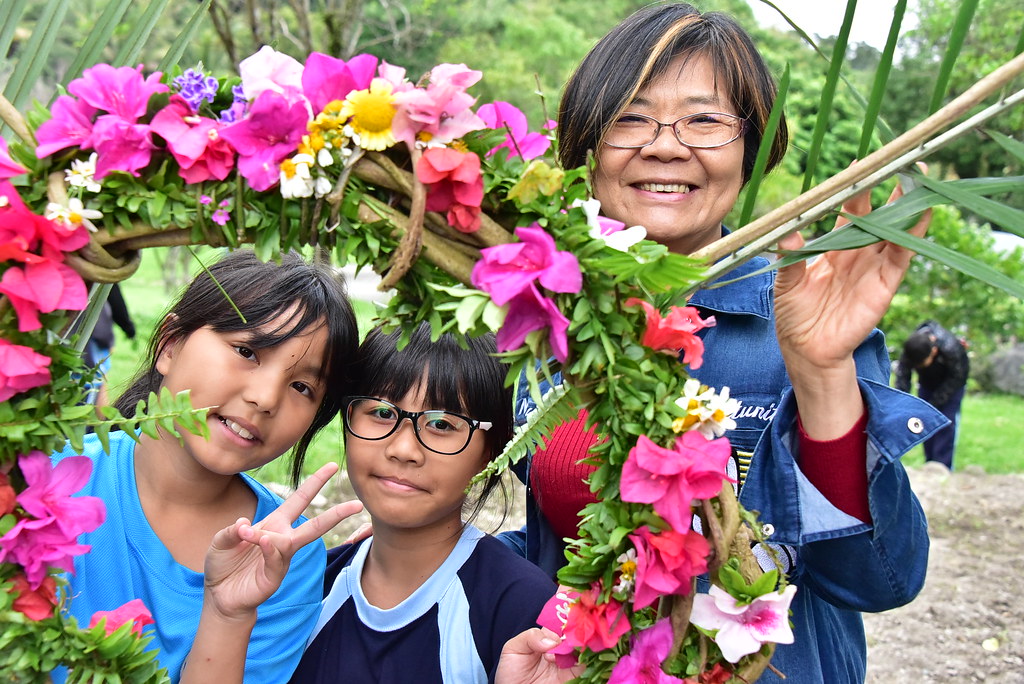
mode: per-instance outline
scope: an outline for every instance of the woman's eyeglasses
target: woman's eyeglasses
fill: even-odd
[[[443,410],[431,410],[416,412],[405,411],[389,401],[374,397],[354,396],[346,398],[345,424],[349,433],[358,438],[371,441],[385,439],[397,431],[403,419],[408,419],[412,423],[417,440],[428,450],[441,454],[452,455],[463,451],[469,444],[475,430],[489,430],[493,424]]]
[[[735,115],[717,112],[704,112],[684,116],[670,123],[663,123],[649,116],[627,112],[620,115],[605,134],[604,143],[615,148],[642,148],[655,142],[663,127],[671,128],[678,142],[687,147],[705,149],[721,147],[738,139],[746,129],[747,120]]]

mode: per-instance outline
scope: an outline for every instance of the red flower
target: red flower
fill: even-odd
[[[0,182],[0,194],[6,201],[6,206],[0,207],[0,261],[14,260],[24,263],[39,263],[46,260],[63,261],[64,253],[76,250],[86,245],[89,241],[89,230],[83,225],[67,225],[55,222],[29,211],[20,198],[13,186],[6,182]]]
[[[7,474],[0,472],[0,516],[6,515],[13,512],[16,499],[16,493],[11,484]]]
[[[47,576],[37,588],[33,590],[24,574],[18,574],[13,579],[14,586],[8,592],[16,595],[11,608],[20,612],[33,621],[38,621],[53,616],[56,603],[56,585],[53,577]]]
[[[663,318],[660,312],[650,304],[637,298],[632,298],[626,301],[626,306],[641,305],[646,313],[648,323],[641,343],[656,351],[662,352],[675,356],[682,350],[684,356],[683,361],[693,369],[699,368],[702,364],[703,342],[695,333],[704,328],[714,326],[715,318],[701,319],[696,307],[671,307],[670,313]]]
[[[704,537],[690,529],[684,533],[668,530],[655,534],[647,526],[638,529],[635,534],[629,536],[637,551],[637,564],[634,599],[634,609],[638,610],[652,604],[665,594],[686,594],[690,592],[693,578],[707,571],[707,557],[710,552],[710,546]]]
[[[219,133],[223,125],[215,120],[194,114],[186,100],[179,95],[173,95],[168,105],[155,115],[151,123],[151,130],[166,140],[168,148],[179,165],[179,174],[186,182],[191,184],[213,179],[224,180],[234,166],[235,156],[233,148]]]
[[[589,590],[579,595],[579,599],[568,608],[564,637],[575,646],[590,648],[593,652],[613,648],[622,636],[630,631],[629,619],[625,614],[622,603],[613,599],[603,603],[598,602],[601,591],[600,585],[596,583]]]
[[[483,181],[480,169],[480,160],[477,155],[448,148],[426,148],[416,166],[416,175],[428,188],[426,207],[427,211],[446,212],[449,224],[461,232],[470,233],[479,229],[480,206],[483,198]]]
[[[124,624],[128,622],[133,623],[130,630],[141,636],[144,627],[154,623],[151,613],[140,599],[134,599],[112,611],[98,611],[90,618],[89,629],[93,628],[103,620],[105,631],[108,636]]]
[[[700,684],[727,684],[733,676],[733,672],[725,667],[720,663],[716,663],[712,669],[704,672],[699,675]]]

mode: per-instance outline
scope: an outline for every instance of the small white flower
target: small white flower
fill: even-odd
[[[330,180],[324,177],[319,177],[315,180],[314,189],[314,193],[317,198],[324,197],[332,191],[333,185]]]
[[[636,550],[632,548],[617,557],[617,563],[619,563],[619,578],[613,589],[613,593],[623,594],[627,595],[632,591],[634,584],[637,565],[637,557]]]
[[[73,160],[70,169],[65,170],[65,177],[67,182],[74,187],[81,187],[91,192],[99,192],[102,186],[94,179],[97,159],[97,153],[93,152],[87,161],[77,160]]]
[[[333,156],[328,148],[323,146],[317,153],[317,164],[322,167],[330,167],[334,162]]]
[[[647,235],[645,227],[637,225],[625,229],[623,223],[600,215],[601,202],[595,198],[585,200],[578,200],[571,206],[582,208],[587,218],[587,222],[590,227],[589,236],[593,239],[603,240],[609,247],[618,251],[626,252],[632,246],[645,239]]]
[[[280,188],[283,198],[304,198],[312,196],[314,191],[314,182],[311,175],[310,168],[315,161],[310,154],[297,154],[293,157],[281,163],[280,170]]]
[[[67,205],[51,202],[46,206],[45,217],[50,220],[62,223],[67,226],[76,227],[84,224],[93,233],[97,230],[91,220],[98,220],[103,218],[103,214],[98,211],[85,209],[81,200],[77,198],[71,198]]]
[[[733,417],[739,409],[741,404],[738,400],[729,397],[729,388],[725,385],[719,393],[715,394],[707,401],[701,414],[701,422],[698,429],[708,440],[722,436],[725,432],[736,428],[736,423]]]

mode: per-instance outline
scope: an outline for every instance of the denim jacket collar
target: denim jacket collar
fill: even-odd
[[[737,280],[767,266],[770,262],[765,257],[756,257],[717,279],[714,283],[725,282],[729,283],[716,288],[698,290],[690,299],[688,304],[701,307],[719,313],[742,314],[753,315],[766,320],[771,319],[773,308],[773,289],[775,278],[775,271],[768,271]]]

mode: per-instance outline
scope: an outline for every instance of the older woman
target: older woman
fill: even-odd
[[[866,647],[860,611],[881,611],[910,602],[923,585],[928,547],[926,520],[898,458],[943,425],[944,419],[922,402],[888,387],[889,361],[881,332],[874,328],[885,311],[910,261],[910,251],[884,243],[854,251],[826,254],[810,264],[803,263],[695,294],[689,302],[718,321],[705,334],[704,363],[693,375],[712,387],[726,387],[743,404],[729,433],[743,506],[759,512],[778,554],[755,548],[767,568],[776,554],[799,589],[792,607],[796,643],[778,648],[772,664],[792,682],[860,682],[865,678]],[[629,17],[595,45],[568,82],[559,111],[560,154],[566,168],[584,164],[589,150],[595,153],[594,193],[607,217],[645,226],[649,237],[680,253],[692,253],[724,235],[723,221],[749,177],[776,91],[771,75],[745,32],[729,17],[674,3],[646,8]],[[597,437],[584,429],[581,419],[561,426],[531,460],[528,483],[531,500],[525,539],[511,535],[505,539],[553,574],[564,561],[561,538],[576,536],[577,513],[593,496],[583,481],[590,469],[577,463]],[[779,162],[788,143],[784,124],[772,143],[769,169]],[[847,212],[864,213],[871,209],[866,195],[846,205]],[[768,262],[758,258],[728,277],[753,273]],[[798,234],[783,242],[786,249],[803,243]],[[914,230],[920,236],[927,228],[927,217]],[[759,681],[778,681],[770,671]],[[530,409],[525,398],[519,412]]]

